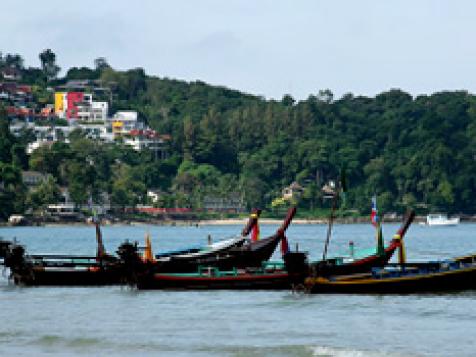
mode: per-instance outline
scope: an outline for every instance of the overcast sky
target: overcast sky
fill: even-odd
[[[27,66],[39,66],[38,53],[49,47],[57,54],[57,62],[64,70],[74,66],[93,66],[94,59],[103,56],[116,69],[143,67],[148,74],[191,81],[197,79],[213,84],[221,85],[270,98],[280,98],[287,92],[300,100],[323,89],[330,89],[338,97],[348,92],[371,96],[391,88],[400,88],[415,95],[443,90],[465,89],[476,92],[476,2],[469,0],[450,1],[428,0],[293,1],[265,0],[178,0],[160,1],[84,0],[72,2],[51,0],[35,1],[15,0],[2,3],[0,51],[20,54],[25,58]]]

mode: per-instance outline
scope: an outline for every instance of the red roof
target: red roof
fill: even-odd
[[[136,210],[140,212],[152,214],[163,213],[184,213],[191,212],[191,208],[164,208],[144,207],[137,207]]]
[[[44,107],[46,108],[42,108],[40,114],[41,117],[46,117],[54,115],[54,109],[49,107]]]
[[[11,107],[7,107],[7,114],[10,115],[24,116],[28,116],[33,114],[33,109],[29,108],[19,107],[21,108],[17,107],[9,106]]]
[[[18,85],[17,87],[17,91],[23,92],[26,93],[31,93],[32,91],[32,90],[31,86],[27,85]]]
[[[165,141],[167,140],[171,140],[171,136],[168,134],[159,134],[157,131],[150,129],[141,130],[137,129],[133,129],[129,131],[129,135],[138,137],[136,136],[151,138],[157,138],[161,139]]]

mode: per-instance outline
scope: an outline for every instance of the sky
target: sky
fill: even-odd
[[[0,51],[4,53],[20,53],[28,66],[39,66],[38,53],[47,48],[52,49],[63,72],[73,66],[92,66],[95,58],[104,57],[114,69],[144,68],[147,74],[190,81],[200,80],[215,85],[220,85],[269,98],[280,99],[286,93],[297,99],[303,99],[324,89],[330,89],[337,98],[347,93],[371,96],[397,87],[413,95],[428,94],[444,90],[466,90],[476,93],[476,82],[473,77],[476,72],[476,2],[469,0],[448,1],[432,0],[308,0],[283,1],[277,0],[138,0],[134,1],[110,0],[55,1],[14,0],[3,3],[0,36]]]

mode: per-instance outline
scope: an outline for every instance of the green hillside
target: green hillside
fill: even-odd
[[[159,188],[163,193],[160,204],[167,207],[201,208],[204,196],[227,196],[234,192],[242,193],[247,206],[269,207],[273,199],[280,196],[283,188],[296,181],[305,189],[296,202],[302,210],[316,210],[330,206],[320,190],[328,181],[338,179],[341,168],[346,167],[348,185],[345,206],[363,213],[369,211],[370,197],[376,192],[381,210],[400,212],[412,205],[424,211],[437,210],[472,213],[476,211],[474,196],[476,189],[476,97],[466,91],[444,92],[414,97],[396,88],[373,97],[356,96],[349,94],[337,99],[328,91],[318,90],[306,99],[298,102],[288,95],[278,102],[221,87],[211,86],[201,82],[187,82],[164,78],[147,76],[143,70],[116,71],[104,62],[99,68],[70,69],[65,77],[47,82],[41,72],[23,77],[43,88],[63,83],[70,79],[98,79],[112,90],[112,110],[133,109],[153,128],[172,137],[167,160],[157,161],[152,153],[135,151],[118,145],[99,145],[79,136],[69,144],[57,143],[50,149],[41,149],[25,160],[19,150],[28,137],[13,138],[6,132],[7,126],[1,125],[0,150],[2,180],[6,182],[7,166],[51,173],[57,185],[71,187],[78,202],[87,200],[90,193],[97,201],[101,191],[109,192],[116,203],[124,205],[144,202],[146,189]],[[18,197],[25,207],[32,202],[24,194]],[[90,170],[83,169],[92,156],[95,160]]]

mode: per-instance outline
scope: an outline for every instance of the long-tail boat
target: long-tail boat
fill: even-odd
[[[4,265],[10,269],[11,278],[16,284],[27,285],[67,285],[71,286],[78,285],[107,285],[124,283],[124,277],[129,276],[127,264],[121,259],[128,256],[124,251],[129,245],[119,247],[118,253],[120,258],[107,254],[103,245],[101,231],[98,223],[96,221],[97,256],[86,256],[53,254],[45,255],[26,254],[24,247],[10,242],[4,242]],[[203,248],[193,248],[159,255],[159,261],[167,262],[172,261],[187,262],[188,259],[192,261],[204,261],[211,256],[223,259],[231,253],[244,261],[254,256],[259,260],[261,255],[265,254],[277,244],[272,241],[264,240],[258,244],[253,244],[252,247],[244,246],[247,234],[254,229],[261,211],[255,209],[241,235],[241,236],[211,244]],[[244,254],[245,251],[251,251],[249,255]]]
[[[257,267],[261,267],[263,261],[267,261],[271,257],[277,246],[283,237],[295,214],[297,208],[293,207],[288,210],[286,218],[279,229],[272,235],[266,238],[260,239],[245,239],[246,235],[253,230],[255,232],[259,230],[258,221],[259,213],[256,212],[252,214],[248,223],[242,232],[243,244],[234,246],[230,248],[221,250],[206,249],[195,252],[183,254],[163,255],[157,255],[152,259],[142,260],[138,257],[134,258],[134,247],[125,245],[123,252],[126,258],[122,259],[132,259],[136,261],[129,262],[129,266],[134,266],[136,270],[152,272],[169,273],[195,273],[200,266],[213,267],[223,270],[240,269]],[[252,232],[254,237],[258,234]],[[151,252],[148,256],[152,256]]]
[[[377,246],[373,253],[359,258],[352,255],[345,257],[327,258],[327,259],[310,263],[309,266],[310,270],[309,274],[314,277],[332,275],[339,275],[368,272],[375,267],[382,267],[387,264],[397,249],[403,245],[403,239],[409,227],[413,221],[416,213],[411,209],[405,216],[401,226],[393,237],[389,245],[386,247],[379,248],[379,244],[383,242],[377,239]]]
[[[171,260],[180,261],[191,259],[206,259],[211,256],[221,255],[226,252],[232,249],[236,251],[241,249],[246,242],[246,239],[249,234],[257,230],[258,220],[263,210],[254,208],[247,222],[240,235],[213,243],[209,242],[207,246],[192,247],[159,253],[155,255],[155,260],[165,264]],[[260,241],[260,245],[266,245],[266,244]],[[211,240],[210,235],[208,240]]]
[[[178,276],[190,277],[197,273],[199,277],[205,278],[203,268],[209,269],[215,273],[207,275],[210,277],[220,275],[234,275],[233,280],[238,276],[242,277],[244,272],[252,272],[255,279],[264,261],[268,261],[275,250],[279,242],[286,239],[284,234],[296,212],[296,208],[292,207],[288,211],[286,218],[275,234],[267,238],[256,240],[251,239],[241,246],[232,248],[221,254],[209,254],[197,256],[193,255],[181,256],[173,256],[165,260],[145,258],[154,256],[151,251],[150,240],[147,240],[146,253],[142,259],[138,254],[136,248],[130,244],[121,246],[120,260],[125,261],[126,269],[129,273],[129,282],[142,288],[162,288],[161,283],[157,284],[156,278],[169,274],[174,274]],[[256,223],[251,226],[255,230],[252,236],[257,237],[258,224]],[[250,225],[246,226],[244,233],[248,231]],[[281,273],[286,275],[286,271],[282,269]]]
[[[24,285],[58,285],[62,286],[87,285],[104,285],[119,284],[123,276],[122,266],[119,260],[115,257],[106,253],[102,240],[102,235],[98,223],[96,223],[97,252],[96,256],[62,255],[57,254],[43,255],[27,255],[23,246],[14,244],[10,248],[5,255],[4,264],[11,272],[10,276],[15,284]]]
[[[306,256],[302,253],[285,253],[283,256],[284,262],[273,262],[263,261],[260,267],[236,268],[225,270],[212,266],[199,266],[197,271],[190,273],[172,273],[149,270],[135,276],[136,280],[134,282],[138,289],[209,289],[214,290],[218,289],[249,290],[269,290],[288,289],[294,284],[302,282],[305,277],[304,273],[306,270],[304,264]],[[282,252],[287,249],[287,238],[281,235],[281,248]],[[286,269],[289,263],[294,269]]]
[[[199,252],[179,255],[165,256],[160,256],[151,264],[157,271],[166,272],[190,272],[197,271],[198,266],[211,266],[223,269],[230,269],[234,267],[256,267],[260,266],[262,262],[269,259],[273,253],[281,238],[280,234],[275,234],[271,236],[255,242],[250,241],[246,241],[243,245],[217,251],[211,250],[203,250]]]
[[[374,222],[377,229],[377,244],[376,251],[366,256],[356,259],[353,255],[353,244],[351,241],[351,256],[347,257],[327,258],[327,252],[330,241],[335,212],[337,207],[337,203],[341,192],[346,192],[346,180],[345,169],[342,169],[340,179],[336,188],[332,194],[332,206],[328,222],[327,237],[326,237],[322,260],[309,263],[309,275],[313,277],[331,275],[337,275],[363,272],[367,272],[374,267],[384,266],[391,258],[397,248],[403,246],[403,238],[407,231],[415,216],[415,212],[411,210],[406,213],[402,225],[394,236],[389,246],[385,248],[382,234],[381,223],[378,219]],[[376,213],[376,197],[375,199],[375,215]]]
[[[409,211],[405,216],[402,224],[387,247],[383,247],[383,240],[380,236],[377,242],[377,247],[369,253],[365,255],[360,255],[353,253],[353,244],[351,241],[351,253],[349,256],[328,258],[318,261],[308,262],[306,254],[301,252],[291,252],[287,253],[286,268],[288,271],[293,273],[293,284],[292,288],[301,290],[305,289],[304,282],[305,278],[309,277],[314,278],[321,277],[370,272],[372,268],[385,266],[390,260],[397,248],[404,248],[404,244],[403,239],[415,216],[414,211]]]
[[[442,261],[407,263],[405,249],[403,244],[398,247],[398,263],[388,264],[383,267],[372,268],[370,272],[344,275],[310,276],[305,279],[304,286],[305,290],[312,293],[374,294],[398,294],[431,293],[449,292],[476,289],[476,255],[469,255]]]
[[[446,261],[415,264],[409,263],[393,265],[389,265],[384,268],[375,268],[369,273],[322,277],[310,277],[305,280],[305,287],[310,293],[377,294],[398,294],[431,293],[449,292],[476,289],[476,262],[465,260],[450,260]]]
[[[165,262],[173,259],[182,260],[180,259],[193,258],[200,259],[219,254],[221,254],[233,248],[238,248],[243,246],[249,233],[254,230],[258,222],[259,217],[262,211],[261,209],[254,209],[240,235],[213,243],[209,242],[207,246],[192,247],[159,253],[155,255],[155,260]],[[211,240],[210,235],[208,240]]]
[[[215,267],[199,267],[198,271],[194,273],[155,273],[149,276],[143,275],[137,280],[137,289],[233,289],[240,290],[247,289],[251,290],[262,289],[289,289],[290,285],[288,272],[279,264],[275,265],[265,263],[262,268],[258,268],[221,270]]]
[[[360,257],[356,257],[353,253],[353,244],[351,241],[351,255],[347,257],[340,257],[328,258],[327,253],[336,211],[338,201],[341,193],[346,191],[346,180],[345,169],[342,169],[340,179],[337,186],[332,193],[332,206],[328,222],[328,226],[322,260],[308,263],[308,275],[312,277],[358,273],[370,271],[372,268],[384,266],[391,258],[395,251],[399,247],[404,247],[403,238],[415,217],[415,213],[412,209],[406,213],[402,225],[394,236],[388,247],[384,247],[381,226],[380,222],[377,222],[377,246],[375,251]],[[290,267],[288,263],[288,269],[294,270],[294,267]],[[297,259],[294,261],[300,261],[303,259]]]

